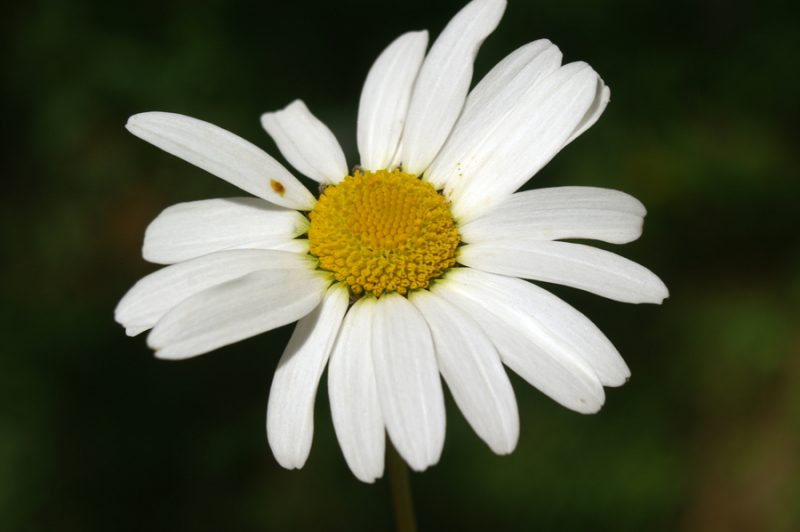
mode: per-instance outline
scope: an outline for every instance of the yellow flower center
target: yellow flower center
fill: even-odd
[[[332,272],[337,280],[346,283],[354,294],[370,293],[377,296],[390,291],[405,294],[410,290],[428,287],[430,280],[439,276],[455,264],[455,254],[460,238],[447,201],[427,182],[401,171],[357,171],[338,184],[326,187],[310,215],[309,241],[311,253],[319,259],[321,268]]]

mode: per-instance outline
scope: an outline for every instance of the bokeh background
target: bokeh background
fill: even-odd
[[[270,380],[291,328],[281,329],[192,360],[174,364],[154,359],[142,337],[129,339],[112,319],[114,305],[137,279],[156,268],[139,258],[144,227],[160,210],[175,202],[239,194],[233,187],[135,138],[122,128],[129,114],[149,110],[174,111],[214,122],[279,155],[257,118],[300,97],[335,131],[351,162],[356,162],[355,119],[360,88],[373,58],[399,33],[416,28],[438,32],[463,3],[459,0],[244,2],[128,2],[39,0],[6,6],[2,17],[4,153],[2,207],[2,347],[0,374],[0,529],[11,531],[147,531],[380,530],[393,526],[386,481],[363,485],[350,475],[334,438],[324,382],[317,402],[315,443],[305,469],[291,472],[278,467],[265,443],[265,409]],[[515,47],[544,36],[560,45],[566,60],[586,59],[612,87],[612,102],[600,122],[562,153],[527,186],[589,185],[622,189],[641,199],[649,209],[643,237],[618,251],[658,272],[672,292],[663,307],[625,305],[560,287],[553,290],[593,319],[616,344],[634,373],[626,387],[611,389],[603,412],[588,418],[563,409],[514,376],[512,381],[520,404],[521,438],[515,454],[497,458],[474,436],[449,398],[447,442],[440,464],[411,478],[422,530],[800,531],[800,187],[797,149],[800,26],[785,2],[563,0],[559,2],[511,2],[503,21],[479,53],[475,79]]]

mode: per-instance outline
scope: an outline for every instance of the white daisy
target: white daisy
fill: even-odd
[[[640,202],[623,192],[589,187],[566,187],[514,192],[557,153],[596,121],[609,101],[609,91],[595,71],[582,61],[562,65],[561,51],[548,40],[533,41],[508,55],[469,92],[475,54],[505,10],[505,0],[474,0],[453,18],[426,54],[427,31],[405,33],[388,46],[370,69],[360,100],[357,138],[361,165],[351,173],[335,136],[299,100],[261,120],[285,158],[301,173],[322,185],[317,199],[289,171],[256,146],[214,125],[181,115],[156,112],[132,116],[126,127],[135,135],[235,185],[256,197],[215,199],[178,204],[163,211],[146,229],[143,258],[168,266],[140,280],[121,300],[115,316],[131,336],[152,328],[147,341],[161,359],[185,359],[299,320],[273,378],[267,416],[268,440],[278,462],[286,468],[302,468],[311,448],[315,393],[326,364],[334,428],[347,463],[357,478],[369,482],[383,475],[385,430],[402,457],[417,471],[438,462],[445,436],[445,413],[440,373],[473,430],[499,455],[513,451],[519,432],[516,400],[503,364],[566,408],[585,413],[596,412],[604,402],[604,386],[622,385],[630,370],[607,338],[581,313],[528,279],[568,285],[626,303],[660,303],[668,294],[665,285],[649,270],[610,252],[561,239],[591,239],[620,244],[639,238],[645,210]]]

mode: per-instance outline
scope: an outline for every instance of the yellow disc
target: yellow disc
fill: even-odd
[[[455,264],[455,254],[460,238],[447,201],[430,184],[412,175],[398,171],[357,171],[338,184],[326,187],[310,215],[309,241],[311,253],[319,259],[321,269],[332,271],[337,280],[346,283],[354,294],[370,293],[377,296],[387,292],[406,294],[409,290],[426,288],[430,282]]]

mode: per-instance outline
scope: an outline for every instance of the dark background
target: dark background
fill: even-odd
[[[301,97],[336,133],[352,164],[356,161],[355,120],[360,87],[374,58],[400,32],[428,27],[435,36],[462,4],[459,0],[384,2],[122,2],[44,0],[5,7],[2,19],[4,140],[1,267],[3,347],[0,359],[0,521],[2,530],[119,531],[379,530],[392,527],[387,484],[363,485],[349,473],[334,437],[325,389],[320,389],[314,447],[303,471],[285,471],[276,464],[265,442],[265,407],[271,375],[291,330],[287,327],[187,362],[156,361],[141,337],[129,339],[112,319],[114,304],[139,277],[154,269],[139,257],[144,227],[160,210],[175,202],[239,194],[233,187],[136,139],[122,128],[129,114],[150,110],[173,111],[212,121],[278,154],[257,117]],[[521,438],[514,455],[496,458],[470,430],[450,400],[447,439],[440,464],[412,478],[421,529],[777,531],[800,530],[800,236],[798,161],[798,19],[780,2],[512,1],[500,26],[480,51],[475,79],[520,44],[545,36],[560,46],[567,60],[586,59],[612,87],[612,102],[600,121],[535,177],[534,186],[587,185],[622,189],[643,200],[649,211],[642,239],[618,251],[656,271],[671,289],[663,307],[625,305],[564,288],[553,290],[591,317],[615,343],[633,371],[627,386],[608,391],[606,407],[588,418],[563,409],[514,376],[512,380],[520,404]]]

